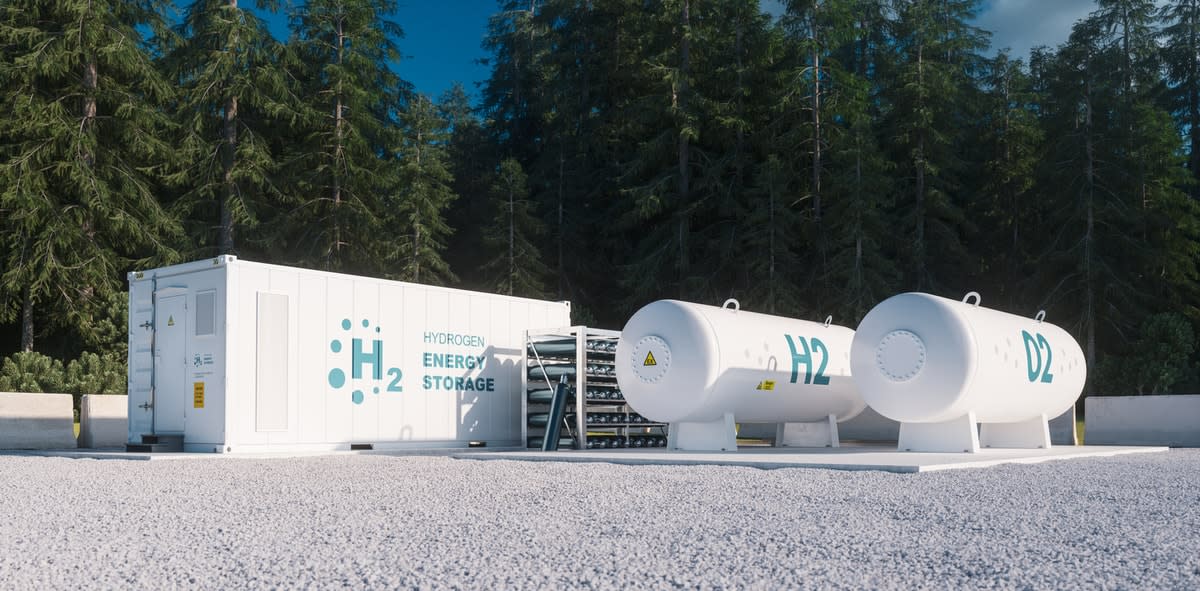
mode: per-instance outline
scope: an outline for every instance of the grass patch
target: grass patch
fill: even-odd
[[[1078,445],[1084,445],[1084,431],[1085,421],[1081,418],[1077,418],[1075,423],[1075,427]]]
[[[80,431],[80,423],[78,422],[74,422],[73,425],[74,437],[78,438]]]

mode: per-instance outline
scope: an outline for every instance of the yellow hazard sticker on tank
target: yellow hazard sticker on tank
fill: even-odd
[[[656,366],[657,364],[652,352],[648,352],[643,365],[648,367],[649,366]]]
[[[173,317],[174,316],[169,316],[168,322],[167,324],[170,328],[170,326],[174,326],[175,324]]]
[[[193,389],[193,402],[194,408],[199,409],[204,408],[205,388],[204,382],[194,382]]]
[[[775,387],[775,382],[772,380],[763,380],[756,386],[756,390],[769,391],[773,391]]]

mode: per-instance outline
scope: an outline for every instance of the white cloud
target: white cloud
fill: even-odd
[[[1032,47],[1044,45],[1053,50],[1067,41],[1073,25],[1097,9],[1097,0],[984,0],[974,24],[983,29],[992,33],[991,40],[992,54],[1008,47],[1013,58],[1027,59]],[[761,9],[777,17],[784,12],[783,0],[759,0]]]
[[[975,25],[992,33],[991,43],[994,51],[1008,48],[1013,58],[1027,59],[1032,47],[1043,45],[1053,49],[1068,40],[1073,24],[1098,8],[1095,0],[993,0],[979,12]]]

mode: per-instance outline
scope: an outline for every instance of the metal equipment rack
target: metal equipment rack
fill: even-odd
[[[563,437],[569,437],[575,449],[643,447],[666,447],[667,424],[651,422],[632,410],[622,396],[615,376],[615,349],[620,332],[579,326],[558,329],[525,331],[525,339],[522,408],[522,439],[528,447],[540,447],[545,431],[545,421],[549,420],[549,397],[563,374],[567,376],[569,388]]]

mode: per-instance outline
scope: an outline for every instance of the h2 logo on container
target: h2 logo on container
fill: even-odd
[[[350,372],[352,379],[363,379],[364,366],[370,366],[370,379],[377,383],[372,388],[373,394],[379,394],[384,372],[383,349],[383,339],[373,339],[369,350],[365,349],[363,340],[359,338],[351,338]],[[403,373],[398,367],[387,368],[387,374],[391,379],[385,389],[389,392],[403,392],[400,383]],[[335,389],[341,389],[346,383],[346,372],[340,368],[333,368],[328,375],[328,384]],[[365,397],[362,390],[356,388],[352,393],[351,399],[354,404],[362,404]],[[340,353],[344,347],[341,340],[335,339],[330,342],[330,348],[333,353]],[[350,319],[342,319],[341,328],[345,331],[350,331],[352,325]],[[366,319],[362,319],[362,328],[370,328],[370,322]],[[375,326],[376,334],[381,333],[381,327]]]

